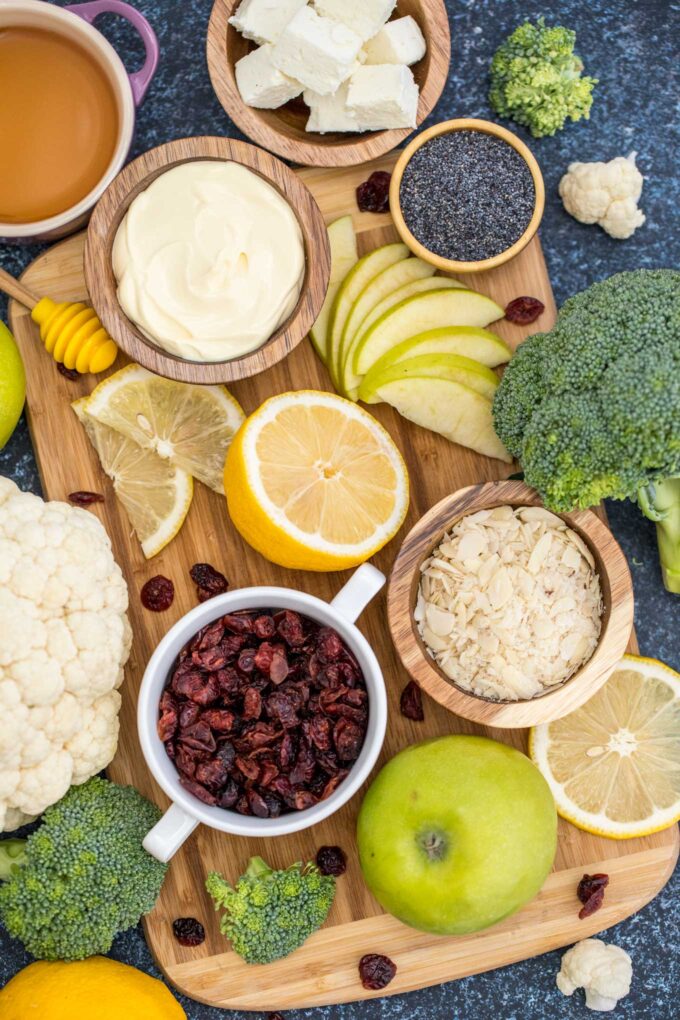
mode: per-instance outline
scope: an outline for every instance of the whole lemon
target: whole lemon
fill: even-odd
[[[186,1013],[162,982],[131,967],[103,957],[93,957],[80,962],[36,962],[28,966],[11,979],[0,992],[0,1017],[4,1020],[29,1020],[34,1017],[38,1020],[186,1020]]]
[[[17,346],[12,335],[4,324],[0,321],[0,450],[4,447],[13,433],[22,411],[25,398],[25,375],[23,363]]]

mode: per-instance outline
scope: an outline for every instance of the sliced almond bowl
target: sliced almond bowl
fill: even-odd
[[[467,487],[445,498],[424,515],[407,536],[396,558],[390,578],[388,596],[388,618],[393,641],[405,668],[422,689],[455,714],[478,723],[501,728],[522,728],[560,718],[583,704],[604,684],[626,650],[633,624],[633,593],[631,576],[624,554],[608,528],[592,510],[586,510],[557,515],[585,544],[592,555],[599,579],[602,598],[601,628],[596,647],[590,658],[566,681],[548,688],[534,698],[522,700],[494,700],[467,691],[449,679],[433,658],[422,639],[414,615],[421,578],[421,567],[455,524],[470,514],[499,507],[543,507],[538,493],[522,482],[502,481]]]

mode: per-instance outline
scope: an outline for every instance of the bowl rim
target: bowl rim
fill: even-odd
[[[416,136],[401,153],[393,171],[390,189],[390,207],[395,226],[401,238],[415,255],[444,272],[457,274],[489,271],[511,260],[527,246],[537,232],[544,213],[545,203],[545,185],[538,162],[529,148],[517,135],[505,128],[490,121],[474,118],[458,118],[439,123]],[[531,173],[535,191],[535,202],[533,214],[523,234],[512,246],[492,257],[476,261],[464,261],[449,259],[431,252],[412,234],[402,213],[400,197],[401,183],[405,169],[416,151],[435,137],[461,130],[476,131],[494,136],[508,143],[523,157]]]
[[[215,0],[210,17],[206,42],[206,54],[210,78],[216,98],[227,114],[248,138],[284,158],[307,167],[341,167],[359,165],[389,153],[414,132],[430,114],[441,96],[447,82],[451,59],[451,38],[448,14],[444,0],[421,0],[420,27],[431,26],[428,44],[428,70],[420,92],[416,128],[394,129],[371,132],[344,135],[333,133],[332,138],[310,132],[309,139],[289,137],[284,131],[267,123],[261,114],[275,112],[248,107],[242,100],[236,84],[233,64],[227,58],[228,37],[237,31],[227,22],[239,0]]]
[[[634,606],[632,580],[626,559],[617,541],[607,527],[591,509],[556,514],[585,541],[595,558],[605,604],[600,638],[591,658],[567,681],[533,699],[516,701],[494,701],[463,690],[447,678],[427,652],[418,632],[413,614],[421,564],[454,523],[471,512],[503,505],[543,507],[543,503],[536,491],[520,481],[507,480],[481,483],[463,488],[443,498],[420,519],[407,535],[396,557],[389,580],[387,600],[389,625],[395,647],[407,672],[429,694],[451,711],[471,721],[507,728],[522,728],[558,719],[582,705],[603,685],[625,652],[632,632]]]
[[[328,818],[352,799],[369,776],[381,752],[387,726],[387,696],[382,670],[371,645],[358,627],[328,602],[302,591],[274,586],[255,586],[233,590],[200,604],[180,618],[160,640],[146,666],[138,694],[137,711],[137,727],[142,753],[154,779],[172,802],[198,822],[217,830],[240,836],[273,837],[302,831]],[[346,778],[328,798],[309,808],[272,819],[262,819],[241,815],[234,811],[204,804],[180,787],[178,772],[167,756],[156,730],[159,700],[179,650],[203,627],[229,612],[265,607],[290,608],[335,628],[357,657],[363,672],[368,694],[369,713],[368,726],[360,755],[351,767]]]
[[[330,246],[324,218],[312,194],[299,176],[274,156],[247,142],[215,136],[196,136],[174,140],[150,149],[125,166],[110,183],[95,206],[87,230],[84,257],[85,280],[92,304],[105,329],[131,359],[159,375],[182,382],[202,384],[219,384],[253,376],[279,362],[303,340],[316,320],[324,302],[330,277]],[[305,275],[297,304],[285,322],[257,349],[231,359],[213,362],[198,362],[176,357],[155,344],[126,316],[118,302],[112,264],[112,250],[117,230],[133,199],[167,170],[184,163],[205,160],[236,162],[260,176],[286,200],[296,217],[302,233],[305,250]]]

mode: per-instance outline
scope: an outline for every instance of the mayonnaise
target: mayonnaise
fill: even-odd
[[[113,268],[118,284],[118,300],[124,312],[149,338],[171,354],[191,361],[214,362],[234,358],[260,347],[290,315],[298,302],[305,270],[305,252],[300,226],[289,204],[266,180],[235,162],[203,160],[184,163],[165,172],[133,200],[117,232],[112,251]]]

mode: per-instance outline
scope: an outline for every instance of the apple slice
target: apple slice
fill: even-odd
[[[377,391],[378,398],[394,407],[402,416],[418,425],[440,434],[450,440],[486,456],[512,463],[512,458],[494,431],[491,401],[466,386],[449,379],[410,376],[383,384]]]
[[[328,226],[328,232],[331,254],[331,269],[329,283],[324,303],[317,319],[310,332],[310,337],[317,353],[322,361],[326,362],[326,347],[328,326],[334,299],[343,280],[358,260],[356,237],[352,217],[348,215],[333,222]]]
[[[376,403],[381,400],[376,394],[383,385],[398,379],[414,376],[448,379],[460,383],[492,401],[500,380],[491,369],[467,357],[451,354],[438,354],[436,355],[425,355],[401,361],[379,372],[376,366],[363,379],[359,392],[360,399],[366,403]]]
[[[470,326],[485,327],[490,323],[504,316],[503,309],[488,297],[475,291],[462,289],[445,289],[417,295],[399,304],[383,315],[358,341],[354,355],[353,367],[355,372],[363,377],[374,363],[389,350],[411,337],[428,330],[454,326]]]
[[[359,260],[346,276],[337,292],[331,311],[326,344],[327,355],[326,362],[334,382],[337,382],[337,360],[345,325],[355,301],[372,280],[390,266],[407,258],[410,254],[408,247],[401,243],[393,243],[374,250]]]
[[[420,334],[404,341],[388,351],[376,362],[371,366],[370,374],[381,374],[400,362],[428,355],[459,355],[491,368],[508,362],[513,354],[508,344],[494,333],[480,327],[457,326],[433,330]]]

